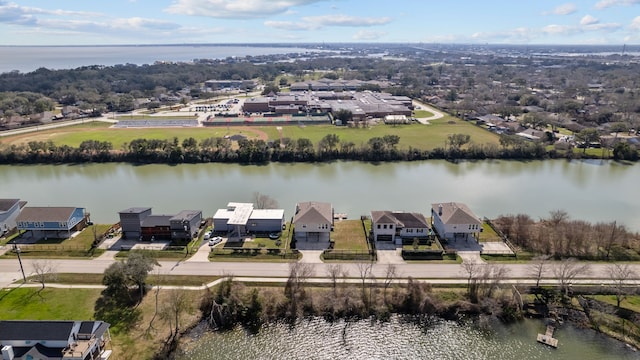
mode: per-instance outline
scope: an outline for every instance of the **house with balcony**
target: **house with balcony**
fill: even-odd
[[[0,322],[0,346],[2,353],[2,360],[52,359],[71,360],[104,360],[109,358],[111,354],[110,345],[110,334],[109,330],[110,324],[102,321],[43,321],[5,320]]]
[[[478,216],[474,214],[468,206],[462,203],[452,202],[447,203],[434,203],[431,210],[432,220],[432,225],[441,239],[449,241],[454,241],[459,239],[468,240],[469,238],[476,239],[478,234],[482,231],[482,222]]]
[[[330,242],[330,233],[333,229],[333,223],[334,217],[332,205],[326,202],[313,202],[302,202],[297,204],[293,221],[294,229],[294,236],[297,241],[301,241]]]
[[[120,222],[122,230],[123,238],[128,239],[152,241],[157,240],[190,241],[199,232],[199,225],[202,219],[202,211],[198,210],[183,210],[176,214],[164,215],[153,215],[151,207],[132,207],[119,212]]]
[[[17,228],[22,231],[27,231],[22,237],[47,238],[57,238],[59,239],[71,237],[72,233],[84,229],[87,224],[87,216],[84,208],[74,207],[24,207],[20,213],[16,218]]]
[[[385,211],[371,211],[372,229],[372,235],[375,241],[385,241],[393,243],[397,245],[402,245],[403,241],[411,241],[415,238],[421,239],[425,239],[432,236],[432,232],[426,219],[422,214],[409,212]]]

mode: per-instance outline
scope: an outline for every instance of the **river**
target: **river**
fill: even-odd
[[[560,342],[557,350],[535,342],[537,333],[545,330],[543,321],[527,320],[509,325],[504,325],[495,321],[483,327],[435,319],[423,324],[403,320],[398,316],[393,316],[389,322],[381,323],[364,320],[352,322],[341,321],[329,323],[319,318],[304,320],[293,326],[282,324],[269,324],[253,335],[240,328],[227,332],[207,332],[186,347],[186,351],[177,358],[187,360],[220,359],[373,359],[502,360],[525,359],[530,360],[563,359],[598,360],[637,359],[640,355],[621,343],[589,330],[578,329],[566,324],[553,334]]]
[[[287,218],[291,217],[296,203],[302,201],[327,201],[332,203],[336,212],[345,213],[351,218],[369,214],[371,210],[401,210],[429,214],[431,203],[456,201],[466,203],[478,216],[495,217],[502,214],[526,213],[534,218],[545,217],[553,210],[566,210],[572,218],[590,221],[616,221],[635,231],[640,231],[640,204],[637,200],[640,164],[626,165],[613,162],[552,160],[548,161],[464,161],[456,164],[444,161],[401,162],[376,164],[357,162],[337,162],[318,164],[286,164],[274,163],[264,166],[228,164],[141,165],[137,166],[121,163],[66,165],[0,165],[0,198],[19,198],[28,202],[28,206],[76,206],[86,208],[95,223],[113,223],[118,221],[118,211],[131,207],[152,206],[154,214],[172,214],[184,209],[202,210],[205,216],[212,216],[216,209],[225,207],[228,202],[252,202],[254,191],[267,195],[278,201]]]

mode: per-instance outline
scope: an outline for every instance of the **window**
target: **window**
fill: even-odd
[[[381,225],[379,224],[377,224],[377,229],[381,229]]]
[[[389,224],[389,229],[393,229],[393,224],[391,224],[390,226]]]
[[[387,229],[387,224],[385,224],[384,227],[384,229]]]

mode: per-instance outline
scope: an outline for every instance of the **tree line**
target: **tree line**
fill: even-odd
[[[536,221],[526,214],[508,215],[503,215],[492,221],[497,227],[513,244],[531,252],[560,259],[569,257],[587,260],[619,261],[640,260],[640,238],[638,234],[628,231],[624,226],[615,222],[601,222],[593,224],[582,220],[572,220],[565,211],[555,210],[550,213],[548,217]]]
[[[408,161],[438,159],[454,160],[469,159],[537,159],[560,158],[566,156],[584,156],[573,152],[565,153],[553,149],[549,150],[543,144],[515,139],[500,142],[501,146],[494,144],[473,144],[469,135],[459,134],[449,135],[445,146],[427,150],[410,147],[399,149],[400,137],[396,135],[385,135],[381,137],[372,137],[367,142],[358,145],[350,141],[342,141],[337,134],[328,134],[315,145],[310,139],[302,138],[295,139],[285,138],[268,141],[257,139],[241,139],[236,142],[230,139],[219,137],[207,138],[199,141],[192,137],[180,140],[176,137],[169,139],[136,139],[124,144],[117,150],[110,141],[85,140],[78,146],[58,145],[51,141],[31,141],[26,144],[16,145],[0,146],[0,164],[39,163],[125,162],[136,163],[199,163],[218,162],[252,164],[258,164],[270,162],[319,162],[337,160],[348,160],[380,162],[385,161]]]

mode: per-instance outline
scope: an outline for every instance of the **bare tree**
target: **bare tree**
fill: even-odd
[[[372,274],[373,262],[361,262],[356,264],[359,272],[359,276],[361,280],[362,292],[362,299],[367,308],[369,307],[369,300],[366,292],[367,286],[367,279],[369,279]]]
[[[341,265],[337,264],[331,264],[327,269],[327,274],[330,278],[332,282],[333,292],[334,298],[337,294],[337,281],[343,271]]]
[[[540,282],[542,278],[548,271],[548,267],[547,267],[550,257],[551,256],[545,255],[535,257],[528,267],[528,274],[536,279],[536,287],[540,287]]]
[[[41,290],[45,288],[45,282],[48,280],[54,280],[57,276],[56,271],[55,273],[55,268],[51,262],[47,260],[35,260],[32,264],[33,270],[36,280],[42,285]]]
[[[489,264],[487,265],[483,265],[480,274],[479,290],[482,290],[482,295],[485,297],[491,297],[493,293],[499,286],[500,282],[504,280],[508,273],[508,269],[503,265]]]
[[[168,297],[164,302],[160,316],[169,326],[171,330],[169,341],[175,341],[179,332],[180,326],[180,321],[183,314],[192,310],[192,305],[187,296],[187,292],[180,289],[172,289],[169,293]]]
[[[392,282],[397,276],[397,269],[396,265],[392,264],[388,264],[386,268],[385,274],[384,285],[384,295],[385,303],[387,300],[387,291]]]
[[[607,270],[609,277],[612,282],[612,286],[614,293],[616,297],[617,307],[620,308],[621,302],[625,300],[631,289],[629,281],[632,279],[637,277],[637,274],[630,268],[628,264],[623,264],[615,263],[607,266]]]
[[[554,275],[559,282],[560,286],[560,290],[564,293],[565,296],[569,296],[569,291],[572,281],[579,275],[588,275],[590,272],[590,267],[588,264],[579,262],[574,258],[567,258],[559,262],[554,265],[553,270]]]
[[[267,195],[263,194],[259,192],[254,192],[253,195],[253,199],[254,205],[256,209],[273,209],[278,207],[278,202],[274,199]]]
[[[468,287],[468,296],[472,302],[478,302],[478,286],[477,282],[481,267],[481,264],[477,263],[473,261],[464,261],[462,265],[464,271],[467,277]]]

